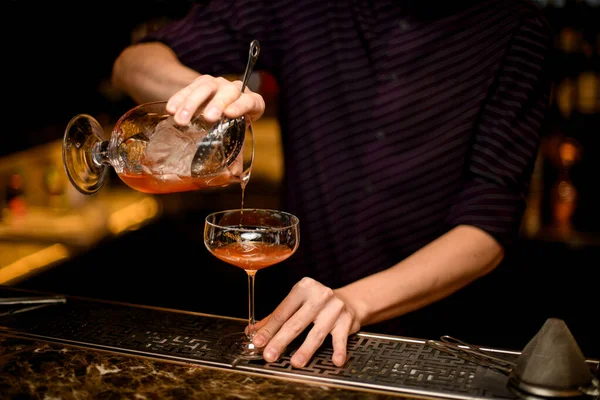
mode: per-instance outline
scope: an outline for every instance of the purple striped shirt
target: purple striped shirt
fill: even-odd
[[[255,70],[269,70],[280,83],[279,108],[285,158],[285,209],[300,217],[302,237],[299,252],[288,261],[296,278],[307,275],[335,288],[392,266],[453,227],[462,224],[480,227],[507,247],[516,237],[539,141],[550,85],[544,69],[551,48],[549,27],[534,4],[524,0],[483,0],[455,11],[429,18],[415,11],[405,1],[237,0],[208,2],[195,5],[186,17],[169,25],[144,39],[162,41],[173,49],[183,63],[205,74],[220,75],[243,72],[251,39],[259,39],[262,51]]]

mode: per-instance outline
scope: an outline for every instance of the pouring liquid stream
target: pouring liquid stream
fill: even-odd
[[[242,226],[243,213],[244,209],[244,200],[245,190],[250,178],[251,172],[251,165],[247,170],[242,172],[240,176],[241,197],[240,216],[240,226]]]

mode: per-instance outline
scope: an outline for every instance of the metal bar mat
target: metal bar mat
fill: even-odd
[[[233,370],[242,370],[268,376],[291,377],[312,382],[423,396],[465,399],[511,399],[518,398],[506,388],[506,375],[476,365],[430,347],[422,341],[399,337],[359,333],[350,337],[348,344],[348,361],[344,367],[336,367],[331,362],[332,347],[325,342],[306,367],[299,369],[290,367],[290,357],[300,344],[299,340],[289,345],[286,351],[277,362],[233,360],[224,359],[216,347],[217,340],[225,334],[243,329],[246,321],[215,316],[73,298],[69,298],[66,304],[53,305],[25,312],[0,317],[0,329],[15,335],[92,348]],[[510,359],[516,354],[499,352]]]

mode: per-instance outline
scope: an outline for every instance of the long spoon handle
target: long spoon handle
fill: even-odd
[[[249,57],[247,63],[246,69],[244,73],[242,82],[241,91],[243,93],[246,87],[253,68],[255,63],[258,58],[260,51],[260,45],[258,40],[253,40],[250,45],[249,53]]]

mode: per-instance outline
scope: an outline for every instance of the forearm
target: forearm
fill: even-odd
[[[504,254],[501,246],[492,236],[477,228],[470,226],[458,226],[413,254],[403,261],[388,269],[360,280],[335,291],[352,305],[362,326],[379,322],[408,313],[441,299],[451,294],[493,270],[502,259]]]
[[[154,101],[165,101],[179,90],[193,81],[200,74],[180,63],[175,53],[164,44],[156,42],[157,43],[143,43],[131,46],[125,49],[114,62],[112,74],[112,82],[114,86],[127,94],[135,101],[139,103]]]

